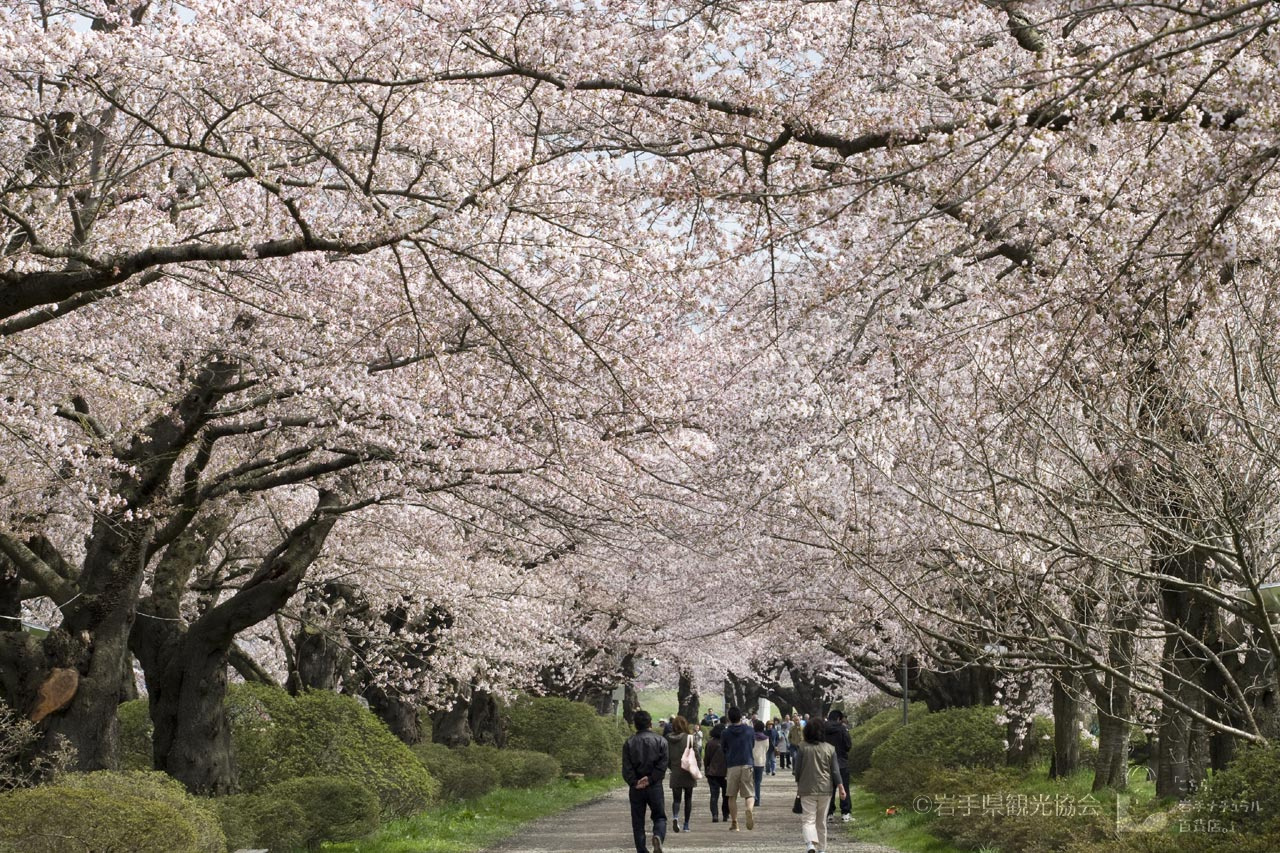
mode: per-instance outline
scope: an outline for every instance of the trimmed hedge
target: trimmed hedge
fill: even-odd
[[[551,755],[530,750],[510,748],[500,748],[488,745],[473,744],[461,749],[469,761],[487,764],[497,771],[500,787],[511,788],[530,788],[548,784],[560,778],[563,772],[560,763]]]
[[[203,853],[223,853],[226,848],[226,840],[217,815],[210,801],[196,798],[189,794],[181,783],[161,771],[101,771],[69,774],[59,777],[55,787],[62,789],[95,790],[120,798],[139,798],[164,804],[174,808],[192,828],[195,835],[195,849]]]
[[[49,785],[30,789],[19,789],[0,795],[0,847],[6,845],[23,853],[72,853],[124,851],[131,853],[202,853],[195,829],[179,809],[163,801],[117,794],[102,790]]]
[[[255,792],[290,779],[319,776],[346,778],[376,792],[383,816],[404,817],[420,812],[438,796],[440,787],[406,745],[397,739],[372,713],[354,698],[324,691],[311,691],[295,698],[284,691],[260,685],[233,685],[228,694],[228,707],[241,785],[246,792]]]
[[[450,801],[476,798],[497,788],[529,788],[551,783],[562,775],[559,762],[552,756],[534,751],[474,744],[453,749],[442,744],[420,743],[411,748],[433,777],[441,782],[443,796]]]
[[[291,800],[264,794],[241,794],[218,798],[215,803],[231,850],[264,847],[273,850],[293,850],[306,845],[310,829],[306,813],[300,805]]]
[[[872,753],[871,768],[865,780],[868,788],[892,797],[905,798],[918,791],[922,783],[934,770],[942,768],[995,768],[1003,766],[1006,753],[1004,727],[995,721],[1001,709],[993,706],[977,706],[929,713],[892,732]]]
[[[479,797],[499,787],[501,783],[498,771],[490,764],[476,761],[465,754],[465,749],[454,750],[442,744],[430,743],[420,743],[411,748],[414,753],[427,769],[440,783],[443,797],[449,800],[464,800]]]
[[[265,793],[265,797],[290,801],[298,805],[304,814],[307,827],[305,842],[309,849],[317,849],[322,841],[353,841],[373,833],[379,827],[380,804],[376,794],[353,780],[331,777],[301,777],[288,780],[272,787]]]
[[[532,698],[524,697],[509,708],[508,743],[511,747],[546,753],[558,760],[564,773],[581,773],[589,777],[606,777],[619,772],[621,746],[626,734],[612,717],[600,717],[590,705],[553,697]]]
[[[850,730],[851,746],[849,757],[849,767],[851,775],[858,775],[867,771],[871,766],[871,758],[874,751],[880,745],[896,730],[902,726],[902,713],[900,706],[877,713],[865,722]],[[909,706],[909,720],[914,721],[928,713],[925,703],[914,703]]]
[[[119,722],[120,754],[120,764],[121,770],[149,771],[154,769],[153,754],[153,732],[154,728],[149,716],[149,707],[146,698],[123,703],[117,706],[117,717]]]

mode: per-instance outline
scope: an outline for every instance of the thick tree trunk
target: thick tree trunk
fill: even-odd
[[[160,631],[136,635],[135,646],[147,677],[153,726],[156,766],[183,782],[193,793],[215,795],[234,791],[236,782],[231,754],[229,724],[225,716],[226,672],[234,640],[238,633],[273,616],[288,602],[320,552],[339,514],[337,494],[322,491],[311,516],[289,531],[289,535],[266,556],[253,576],[230,598],[211,608],[185,629],[175,620],[151,620],[168,627]]]
[[[487,745],[506,746],[506,731],[500,707],[495,697],[486,691],[473,689],[469,706],[468,722],[472,733],[473,742]]]
[[[636,669],[635,655],[634,651],[630,651],[622,658],[621,667],[624,689],[622,713],[624,719],[628,725],[633,725],[636,712],[640,710],[640,703],[635,689]]]
[[[1117,715],[1099,705],[1098,710],[1099,739],[1092,790],[1097,791],[1107,787],[1118,791],[1127,789],[1127,776],[1130,723],[1126,714]]]
[[[151,693],[151,716],[154,723],[154,765],[182,781],[192,792],[208,796],[226,795],[236,789],[236,778],[230,728],[224,705],[227,683],[227,645],[188,634],[168,656],[160,687]]]
[[[369,703],[371,711],[388,726],[388,727],[400,740],[409,745],[418,744],[422,739],[421,713],[417,704],[396,694],[392,694],[380,687],[370,685],[363,690],[362,694]]]
[[[1050,770],[1050,778],[1061,778],[1069,776],[1078,770],[1080,761],[1079,706],[1076,696],[1078,681],[1073,672],[1066,671],[1052,680],[1052,696],[1054,731],[1054,747]]]
[[[294,633],[294,642],[297,685],[289,684],[290,692],[295,694],[304,689],[312,689],[336,692],[340,689],[350,661],[349,653],[331,634],[319,626],[304,624]]]
[[[432,723],[432,741],[452,747],[464,746],[470,743],[472,739],[468,705],[463,701],[457,701],[453,706],[445,710],[436,712],[431,715]]]
[[[699,693],[693,678],[692,671],[681,668],[679,676],[677,695],[678,705],[678,714],[696,726],[699,720],[700,700]]]

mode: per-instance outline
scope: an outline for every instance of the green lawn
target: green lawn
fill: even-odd
[[[562,780],[546,786],[525,790],[500,789],[475,800],[438,807],[412,818],[391,823],[385,826],[372,838],[355,843],[325,844],[322,849],[334,853],[475,853],[515,833],[526,823],[592,800],[623,784],[619,777],[578,782]]]

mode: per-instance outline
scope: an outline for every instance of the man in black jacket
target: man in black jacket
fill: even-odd
[[[848,758],[851,747],[851,737],[848,729],[844,722],[844,713],[833,708],[829,713],[823,734],[823,739],[834,746],[840,775],[840,783],[844,787],[845,797],[840,800],[841,821],[848,822],[852,820],[851,810],[850,777]],[[834,814],[835,795],[833,791],[832,806],[828,814]],[[812,721],[809,725],[820,724]]]
[[[669,765],[669,754],[666,740],[651,730],[652,720],[648,712],[638,711],[633,718],[637,733],[629,738],[623,746],[622,774],[629,787],[632,826],[637,853],[650,853],[646,843],[644,827],[646,808],[651,812],[653,826],[652,837],[652,853],[661,853],[666,831],[665,797],[662,783]]]

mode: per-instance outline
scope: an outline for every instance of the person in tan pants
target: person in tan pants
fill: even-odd
[[[755,742],[755,731],[751,725],[743,722],[741,709],[732,707],[727,710],[731,725],[726,728],[720,739],[727,766],[726,794],[729,799],[730,831],[738,831],[738,796],[746,798],[745,824],[748,830],[754,829],[754,774],[753,749]]]

